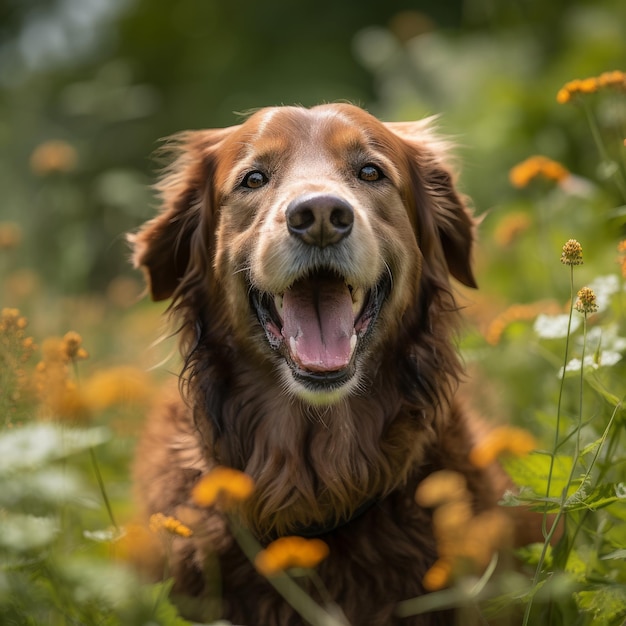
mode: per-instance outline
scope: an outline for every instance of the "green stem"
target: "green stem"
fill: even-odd
[[[565,371],[569,357],[569,346],[574,305],[574,266],[570,264],[570,304],[563,365],[563,373],[560,384],[557,405],[557,411],[553,449],[550,459],[546,491],[546,500],[550,499],[550,494],[555,461],[559,445],[560,427],[562,404],[565,380]],[[542,522],[542,531],[544,538],[544,544],[533,576],[532,589],[536,589],[543,569],[548,550],[563,512],[561,507],[548,530],[548,516],[549,502],[545,503]],[[528,626],[534,595],[531,594],[525,609],[522,626]]]
[[[106,490],[94,448],[92,446],[89,450],[92,464],[101,493],[111,522],[116,531],[119,531],[119,527],[116,522],[110,502]]]
[[[612,160],[607,150],[597,123],[590,106],[586,103],[584,99],[580,99],[584,113],[588,122],[594,142],[595,143],[601,158],[606,165],[610,164]],[[626,183],[618,166],[611,174],[616,185],[626,201]]]
[[[285,600],[308,622],[313,626],[349,626],[346,621],[330,613],[314,601],[292,578],[285,574],[277,575],[266,579]],[[246,556],[253,562],[261,547],[251,534],[244,529],[237,521],[231,518],[231,529],[238,544]]]

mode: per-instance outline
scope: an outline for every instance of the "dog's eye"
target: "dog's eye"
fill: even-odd
[[[252,189],[256,189],[261,187],[265,185],[268,181],[267,176],[261,172],[257,170],[249,172],[244,178],[241,184],[242,187],[246,187]]]
[[[385,177],[380,168],[376,166],[370,164],[362,167],[359,172],[359,178],[364,181],[371,182],[377,181]]]

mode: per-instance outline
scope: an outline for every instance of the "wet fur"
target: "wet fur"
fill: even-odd
[[[170,312],[179,329],[184,366],[180,381],[184,397],[162,405],[149,420],[137,452],[136,471],[137,492],[146,515],[158,512],[177,516],[195,529],[193,538],[174,538],[170,558],[177,596],[187,598],[187,612],[207,621],[217,605],[210,603],[216,589],[222,589],[221,615],[237,624],[276,626],[302,624],[302,619],[273,590],[242,555],[219,508],[200,510],[190,501],[190,491],[199,478],[217,464],[233,467],[252,475],[257,489],[241,511],[242,521],[261,543],[308,528],[338,527],[323,535],[331,556],[319,566],[319,576],[354,626],[449,624],[453,617],[439,613],[399,620],[393,616],[396,603],[423,593],[421,579],[436,557],[429,512],[414,502],[417,483],[437,469],[455,469],[466,476],[477,512],[495,505],[498,493],[494,476],[471,467],[466,458],[479,430],[455,396],[462,370],[454,345],[458,311],[449,276],[475,287],[471,264],[474,224],[446,163],[446,147],[425,122],[384,125],[360,109],[347,105],[327,105],[309,110],[289,107],[262,110],[238,127],[185,133],[173,143],[174,161],[160,182],[162,211],[131,238],[136,266],[144,267],[154,299],[171,298]],[[357,381],[341,397],[311,402],[291,380],[281,357],[269,347],[248,300],[250,283],[272,291],[288,283],[295,263],[285,231],[281,231],[281,208],[301,185],[348,195],[358,206],[359,227],[344,256],[363,254],[377,271],[391,271],[394,286],[359,362]],[[351,182],[344,163],[358,159],[359,150],[374,154],[386,166],[390,184],[383,191]],[[262,152],[280,181],[262,193],[242,196],[236,188],[242,166]],[[375,271],[342,260],[365,283]],[[374,504],[344,525],[368,501]]]

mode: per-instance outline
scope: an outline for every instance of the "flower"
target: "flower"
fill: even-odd
[[[573,97],[580,94],[591,94],[605,88],[609,88],[626,89],[626,74],[618,70],[603,73],[596,77],[590,77],[583,79],[575,79],[566,83],[563,87],[558,90],[556,98],[558,103],[564,104],[572,100]]]
[[[560,183],[570,176],[570,172],[561,164],[547,157],[540,155],[536,155],[530,157],[512,168],[509,173],[509,179],[512,185],[519,188],[525,187],[535,178],[542,176],[547,179]]]
[[[469,458],[470,463],[475,467],[482,468],[486,467],[496,460],[502,453],[508,453],[518,456],[522,456],[537,448],[536,440],[530,433],[522,429],[506,426],[495,428],[490,432],[478,443],[473,447],[470,453]]]
[[[422,583],[426,591],[436,591],[446,587],[454,578],[487,566],[495,551],[510,544],[512,527],[509,518],[497,507],[475,514],[473,510],[473,498],[467,487],[466,479],[462,474],[449,470],[440,470],[426,477],[419,485],[414,498],[421,506],[434,507],[432,518],[433,532],[438,554],[438,558],[424,575]]]
[[[118,366],[99,370],[84,381],[83,392],[89,406],[97,410],[103,410],[115,405],[126,404],[140,404],[148,401],[151,391],[150,379],[144,371],[130,366]]]
[[[527,213],[521,212],[514,212],[502,218],[495,228],[493,236],[496,243],[502,247],[506,247],[510,245],[523,233],[529,229],[532,224],[532,219]]]
[[[495,317],[489,325],[485,333],[485,338],[488,343],[492,345],[497,345],[507,327],[516,322],[529,321],[534,319],[541,314],[548,312],[556,313],[560,311],[559,306],[552,301],[539,301],[534,303],[512,305]]]
[[[71,361],[84,359],[88,358],[88,354],[86,350],[81,347],[82,341],[82,337],[74,331],[69,331],[64,335],[61,349],[65,358]]]
[[[453,568],[453,559],[439,558],[430,568],[423,577],[422,583],[425,590],[431,592],[440,590],[446,587],[450,581]]]
[[[179,520],[171,516],[167,516],[162,513],[156,513],[151,516],[149,522],[149,528],[154,533],[164,530],[171,534],[187,538],[193,535],[193,531]]]
[[[8,250],[17,247],[21,241],[22,235],[20,227],[16,224],[8,222],[0,222],[0,250]]]
[[[265,576],[274,576],[289,568],[296,567],[311,569],[315,567],[329,555],[329,549],[326,543],[318,539],[308,539],[296,536],[280,537],[258,553],[254,563],[257,570]]]
[[[618,243],[617,249],[620,254],[618,258],[618,262],[620,265],[622,275],[626,280],[626,239]],[[626,139],[625,144],[626,146]]]
[[[33,152],[30,158],[30,166],[32,171],[39,176],[44,176],[54,172],[69,172],[75,169],[77,161],[77,154],[76,149],[67,142],[62,140],[50,140],[38,145]]]
[[[598,306],[596,302],[596,296],[594,291],[589,287],[584,287],[577,292],[577,299],[574,306],[577,311],[585,315],[598,311]]]
[[[576,239],[569,239],[563,247],[561,257],[561,263],[572,266],[577,265],[583,265],[582,250],[582,246]]]
[[[221,495],[232,501],[242,501],[248,498],[252,493],[254,489],[254,483],[251,477],[244,473],[228,467],[218,466],[200,479],[193,488],[191,496],[193,501],[200,506],[207,507],[213,505]]]
[[[431,474],[420,483],[416,491],[415,498],[419,505],[425,507],[434,507],[450,501],[457,501],[464,498],[467,491],[467,484],[464,476],[460,473],[449,470],[441,470]]]

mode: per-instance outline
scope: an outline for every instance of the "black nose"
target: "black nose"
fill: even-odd
[[[328,194],[314,194],[299,197],[290,202],[286,212],[287,226],[290,233],[301,239],[304,243],[322,248],[337,243],[350,234],[354,221],[354,212],[352,206],[340,197]]]

